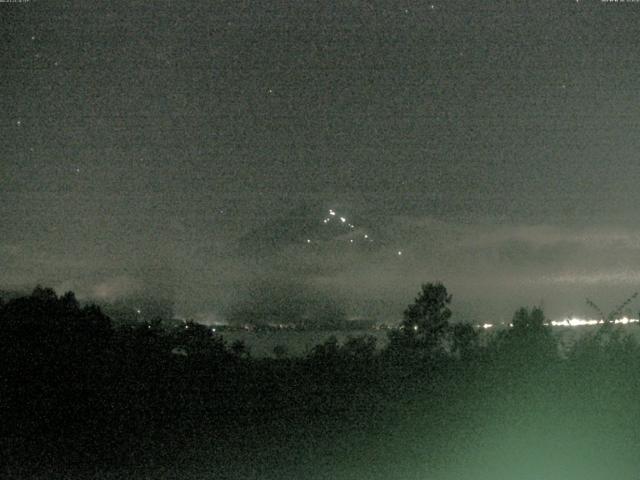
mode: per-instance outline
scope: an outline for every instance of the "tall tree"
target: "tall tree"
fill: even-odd
[[[512,363],[521,366],[536,364],[545,364],[557,357],[557,343],[541,307],[526,308],[521,306],[514,314],[510,328],[499,333],[493,341],[493,346]]]
[[[429,356],[440,352],[443,346],[443,340],[449,328],[449,320],[451,316],[451,311],[448,306],[453,298],[441,282],[423,284],[419,293],[412,304],[408,306],[404,313],[400,331],[392,334],[390,340],[392,347],[398,347],[418,349]]]

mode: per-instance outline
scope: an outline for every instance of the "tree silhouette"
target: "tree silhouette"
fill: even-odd
[[[506,357],[511,363],[521,366],[532,364],[536,365],[546,363],[557,357],[557,343],[546,320],[543,310],[537,306],[530,309],[525,307],[519,308],[514,314],[511,328],[500,332],[496,337],[493,343],[493,347]]]
[[[322,343],[314,346],[311,351],[309,357],[310,358],[321,362],[321,363],[338,358],[340,352],[340,348],[337,337],[334,335],[332,335]]]
[[[371,335],[364,335],[360,336],[349,336],[342,347],[342,350],[345,356],[354,360],[361,361],[367,361],[372,359],[375,356],[377,339]]]
[[[216,357],[223,356],[227,353],[226,349],[226,345],[222,337],[213,334],[211,328],[201,324],[189,320],[182,326],[178,328],[175,336],[175,340],[178,345],[184,346],[190,355],[203,356],[211,356]]]
[[[273,353],[275,357],[275,358],[280,360],[286,358],[288,350],[287,350],[286,346],[278,344],[278,345],[274,346],[273,349]]]
[[[97,306],[91,305],[81,307],[72,291],[58,297],[53,289],[37,286],[29,296],[13,299],[3,306],[0,313],[0,320],[5,333],[5,341],[13,342],[16,346],[25,345],[34,352],[50,355],[55,353],[68,354],[75,352],[94,352],[104,347],[112,332],[111,321]]]
[[[249,351],[247,346],[245,342],[242,340],[238,339],[233,342],[232,343],[230,347],[232,353],[237,357],[246,357],[249,355]]]
[[[456,323],[451,330],[451,349],[452,353],[462,360],[470,360],[475,356],[478,350],[478,342],[479,338],[478,333],[470,323]]]
[[[448,306],[451,302],[452,298],[443,284],[439,282],[423,284],[419,293],[412,304],[410,304],[404,312],[404,317],[399,331],[395,331],[390,334],[390,349],[400,350],[413,349],[420,351],[423,355],[430,356],[442,353],[444,338],[449,328],[449,320],[451,316],[451,311]]]
[[[60,303],[63,309],[71,311],[79,309],[79,304],[73,291],[68,291],[59,298]]]
[[[545,330],[545,318],[543,310],[539,307],[534,307],[530,310],[524,306],[515,311],[512,321],[513,331],[518,334],[522,334],[525,332],[541,332]]]

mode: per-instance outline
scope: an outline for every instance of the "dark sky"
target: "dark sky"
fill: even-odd
[[[41,283],[78,292],[80,298],[110,300],[144,293],[172,299],[178,314],[219,321],[260,290],[263,299],[314,299],[311,304],[335,303],[349,315],[396,319],[424,281],[441,280],[449,287],[460,319],[508,318],[517,306],[542,302],[550,316],[588,313],[585,296],[610,309],[640,287],[640,187],[639,3],[562,0],[532,2],[482,1],[279,2],[211,1],[31,2],[0,4],[0,143],[0,287],[15,288]]]

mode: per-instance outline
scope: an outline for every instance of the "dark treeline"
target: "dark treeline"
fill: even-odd
[[[273,358],[252,358],[242,341],[229,344],[207,327],[192,322],[169,328],[159,321],[117,327],[95,306],[81,306],[71,292],[58,297],[53,290],[37,287],[31,295],[0,303],[0,443],[4,478],[109,478],[542,478],[627,478],[637,470],[640,447],[640,349],[629,333],[609,323],[592,330],[562,351],[540,308],[520,308],[514,315],[511,327],[482,340],[473,325],[451,322],[451,297],[442,284],[426,284],[405,311],[401,327],[391,331],[387,348],[377,349],[374,336],[351,337],[341,345],[334,337],[315,347],[306,357],[288,357],[285,346],[275,348]]]

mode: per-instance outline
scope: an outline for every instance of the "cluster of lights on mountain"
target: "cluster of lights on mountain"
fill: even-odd
[[[331,223],[337,223],[350,231],[354,232],[353,238],[349,238],[349,244],[364,243],[373,243],[374,240],[369,233],[356,233],[356,226],[348,221],[346,217],[339,215],[334,209],[329,209],[328,216],[323,219],[323,224],[327,225]],[[395,251],[397,256],[403,256],[403,250],[399,249]],[[306,238],[306,244],[312,244],[313,242],[311,238]]]

